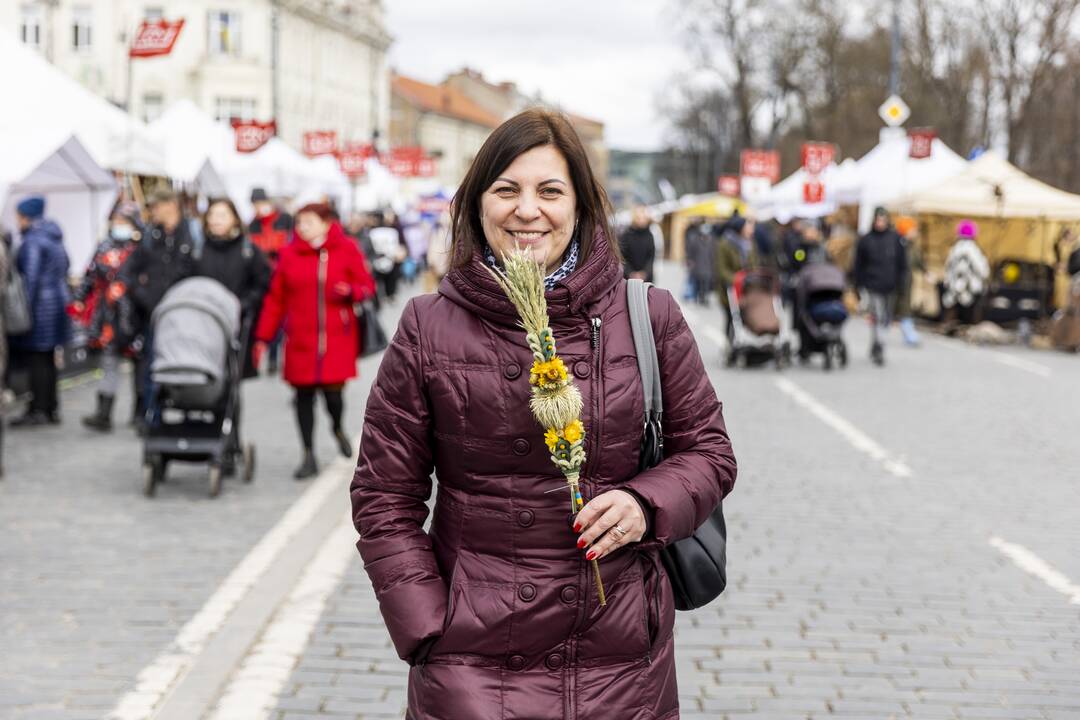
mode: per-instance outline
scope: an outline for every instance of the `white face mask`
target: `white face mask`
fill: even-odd
[[[119,240],[130,240],[134,235],[134,228],[129,225],[123,224],[118,224],[111,228],[110,233],[113,238]]]

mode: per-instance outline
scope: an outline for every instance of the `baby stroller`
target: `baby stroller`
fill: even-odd
[[[778,369],[790,364],[791,354],[790,339],[782,321],[783,313],[777,276],[772,272],[763,268],[736,272],[731,286],[727,290],[732,324],[729,330],[729,345],[725,358],[725,365],[745,367],[752,361],[774,360]]]
[[[842,337],[842,328],[849,315],[843,300],[845,285],[844,273],[836,266],[828,263],[816,263],[804,266],[799,272],[796,290],[795,319],[800,341],[798,354],[801,363],[808,362],[813,354],[820,353],[824,354],[824,368],[831,371],[834,360],[842,367],[846,367],[848,359],[847,347]]]
[[[148,400],[143,451],[144,492],[149,498],[155,494],[157,484],[164,480],[169,460],[209,463],[209,495],[214,498],[220,493],[223,474],[236,470],[238,461],[242,461],[244,483],[254,478],[255,450],[253,445],[241,446],[238,418],[240,383],[247,333],[240,325],[241,312],[239,300],[220,283],[210,278],[196,277],[179,282],[167,292],[152,315],[152,358],[150,370],[152,385]]]

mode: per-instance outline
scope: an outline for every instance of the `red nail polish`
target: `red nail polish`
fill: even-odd
[[[587,543],[584,539],[579,539],[577,543],[577,548],[581,549],[585,547]]]
[[[576,533],[580,532],[581,528],[582,527],[580,523],[575,523],[573,530]]]
[[[586,560],[590,561],[596,558],[596,553],[594,550],[590,550],[586,555]]]

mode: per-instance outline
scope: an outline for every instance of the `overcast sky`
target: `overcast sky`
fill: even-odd
[[[492,82],[513,81],[528,94],[539,90],[545,98],[563,105],[568,110],[605,122],[608,146],[623,149],[659,149],[665,125],[654,109],[656,96],[678,71],[689,64],[676,35],[672,0],[547,0],[540,2],[476,0],[389,0],[384,3],[389,30],[394,37],[390,62],[398,72],[435,84],[447,74],[466,65],[481,72]]]

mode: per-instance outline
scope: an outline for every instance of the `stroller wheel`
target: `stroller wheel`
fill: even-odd
[[[831,350],[827,348],[824,354],[824,370],[828,372],[832,370],[833,359]]]
[[[209,468],[208,480],[209,478],[209,496],[213,498],[217,497],[220,493],[222,485],[222,471],[220,465],[211,465]]]
[[[254,475],[256,464],[256,453],[255,446],[249,443],[243,447],[243,462],[244,468],[242,477],[243,483],[250,483],[254,479]]]
[[[165,464],[164,459],[158,456],[143,464],[143,492],[146,497],[154,497],[157,484],[164,480],[165,472]]]
[[[843,368],[847,366],[848,362],[848,354],[846,344],[842,342],[838,343],[838,355],[840,366]]]
[[[733,349],[728,349],[724,354],[724,366],[729,368],[735,366],[737,354]]]
[[[739,369],[745,369],[748,364],[748,359],[746,353],[737,353],[735,360],[735,366]]]

